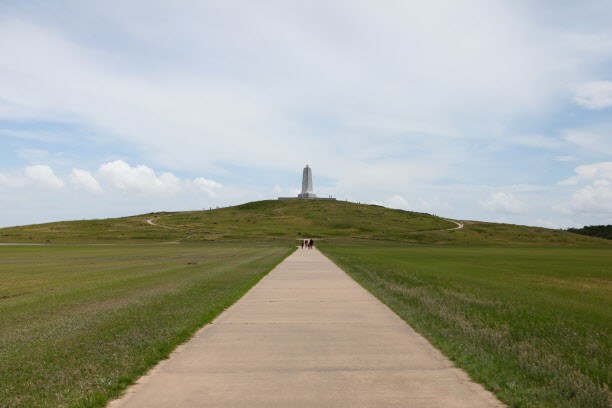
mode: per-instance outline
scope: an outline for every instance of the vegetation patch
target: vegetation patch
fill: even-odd
[[[569,228],[568,231],[579,234],[584,235],[612,240],[612,225],[596,225],[594,226],[586,226],[582,228],[576,229],[578,228]]]
[[[371,241],[359,244],[324,243],[322,250],[357,281],[386,304],[459,366],[465,369],[474,380],[483,384],[512,407],[610,407],[612,403],[610,388],[612,350],[612,250],[599,248],[486,247],[416,246]]]
[[[0,406],[4,408],[23,407],[102,407],[159,361],[239,298],[292,250],[289,246],[233,244],[98,246],[0,246]]]

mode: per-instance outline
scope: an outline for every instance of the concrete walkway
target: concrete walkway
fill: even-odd
[[[464,372],[456,368],[424,339],[385,306],[318,251],[314,249],[297,251],[285,260],[240,300],[197,334],[128,390],[124,397],[111,403],[111,408],[126,407],[383,407],[502,407],[495,397],[481,386],[470,381]]]

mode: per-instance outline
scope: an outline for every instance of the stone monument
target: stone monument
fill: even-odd
[[[325,198],[321,198],[316,195],[313,191],[312,170],[307,164],[303,170],[302,185],[302,190],[300,194],[296,197],[279,197],[278,200],[308,199],[313,200],[337,200],[330,196]]]
[[[298,196],[298,198],[303,198],[308,199],[318,197],[313,193],[312,173],[312,169],[307,165],[303,170],[302,187],[302,192]]]

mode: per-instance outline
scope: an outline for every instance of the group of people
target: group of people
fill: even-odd
[[[306,248],[308,249],[312,249],[314,245],[314,243],[313,239],[304,239],[301,243],[301,247],[302,249]]]

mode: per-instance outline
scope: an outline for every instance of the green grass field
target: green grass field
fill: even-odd
[[[39,246],[0,246],[0,407],[100,407],[248,290],[303,237],[313,237],[323,251],[457,363],[513,407],[609,407],[612,353],[612,241],[559,230],[463,220],[464,228],[455,230],[456,223],[431,215],[337,201],[284,201],[268,200],[215,210],[148,214],[114,219],[62,222],[0,229],[0,242],[51,243]],[[74,243],[117,243],[121,245],[79,246]]]
[[[427,338],[446,355],[467,371],[473,379],[485,385],[509,405],[515,407],[562,407],[607,408],[612,406],[611,382],[612,372],[612,250],[603,248],[587,248],[459,246],[432,246],[400,245],[396,243],[369,242],[361,245],[323,244],[323,251],[354,278]]]
[[[151,244],[127,246],[0,246],[0,407],[102,407],[108,399],[118,395],[126,385],[131,383],[241,296],[292,250],[288,245],[204,244],[162,245]]]

